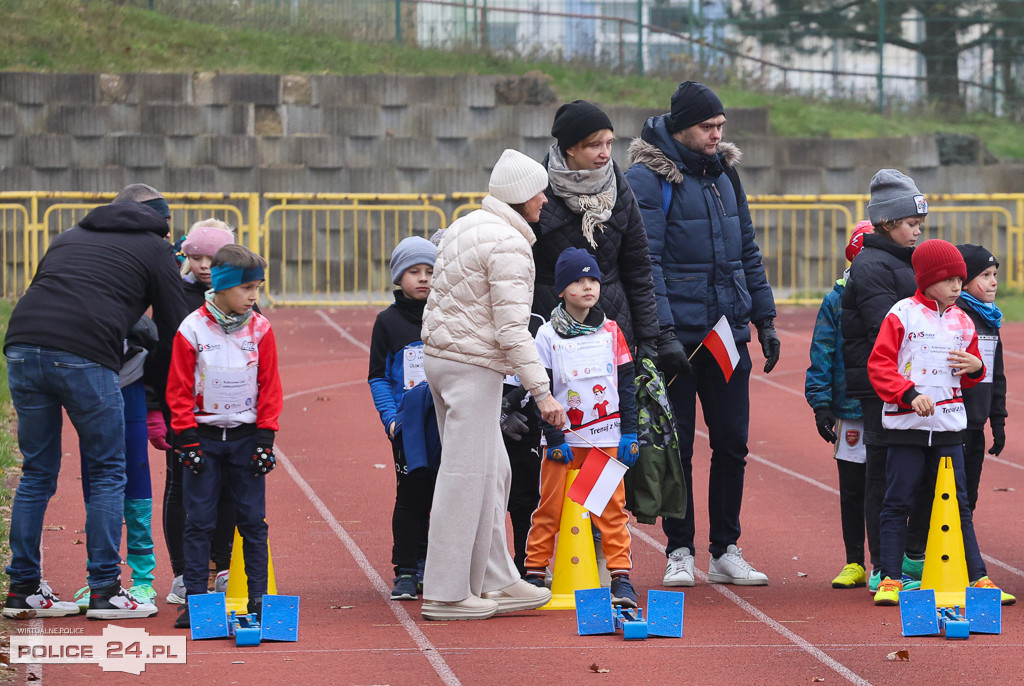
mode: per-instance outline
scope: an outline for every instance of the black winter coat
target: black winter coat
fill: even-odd
[[[547,320],[559,301],[554,286],[556,262],[561,252],[570,247],[585,249],[594,255],[603,276],[599,305],[608,317],[615,320],[631,347],[640,341],[654,339],[659,332],[647,236],[635,197],[619,168],[612,161],[617,185],[617,196],[611,217],[604,225],[604,230],[596,229],[594,233],[597,249],[588,243],[582,233],[582,216],[573,212],[550,187],[545,190],[549,202],[542,209],[539,221],[531,225],[537,238],[533,250],[536,267],[536,281],[532,311]]]
[[[874,234],[867,234],[864,239],[864,248],[853,261],[842,299],[842,314],[843,356],[846,373],[847,397],[859,399],[878,397],[868,378],[867,363],[882,322],[889,311],[899,300],[912,296],[917,290],[911,258],[914,249],[900,246],[888,238]]]

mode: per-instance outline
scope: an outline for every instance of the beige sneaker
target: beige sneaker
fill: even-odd
[[[496,614],[535,609],[547,604],[551,598],[551,591],[547,588],[539,588],[521,579],[508,586],[499,590],[484,592],[482,598],[494,601],[499,605]]]
[[[421,613],[424,619],[443,621],[488,619],[499,611],[498,603],[492,600],[483,599],[474,595],[470,596],[460,601],[446,602],[442,601],[424,600],[422,606]]]

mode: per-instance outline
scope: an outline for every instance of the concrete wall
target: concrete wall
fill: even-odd
[[[510,88],[507,77],[469,76],[447,77],[209,74],[44,74],[0,72],[0,190],[113,191],[130,182],[143,181],[167,191],[446,192],[484,190],[491,165],[505,147],[514,147],[539,160],[552,140],[548,132],[558,101],[545,104],[507,104],[508,92],[530,92],[530,88]],[[941,166],[934,137],[857,140],[771,138],[767,109],[728,111],[727,139],[736,141],[745,153],[741,169],[748,193],[865,193],[870,176],[881,166],[896,166],[911,173],[925,192],[1019,192],[1020,165]],[[627,144],[654,110],[603,103],[617,129],[616,159],[623,165]]]

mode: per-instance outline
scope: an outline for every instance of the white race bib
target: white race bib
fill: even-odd
[[[203,382],[204,411],[214,414],[232,414],[255,408],[258,387],[257,378],[258,366],[252,365],[245,368],[231,368],[208,366],[203,369],[202,384]]]
[[[404,389],[408,390],[413,388],[426,380],[423,364],[424,356],[424,346],[415,346],[413,347],[406,347],[403,351],[403,371]]]
[[[563,376],[563,382],[567,383],[575,379],[582,379],[606,376],[614,372],[611,350],[613,341],[611,333],[604,332],[596,334],[569,339],[563,339],[557,346],[557,353],[559,357],[559,367]]]
[[[953,375],[954,369],[950,365],[949,356],[956,348],[952,339],[946,338],[941,339],[937,338],[920,346],[913,359],[910,378],[916,386],[943,386],[960,387],[960,378]]]
[[[996,348],[999,340],[998,336],[978,336],[978,342],[982,360],[986,369],[986,374],[980,383],[992,383],[993,379]]]

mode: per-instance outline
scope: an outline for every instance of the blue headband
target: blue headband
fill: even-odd
[[[155,199],[148,200],[141,203],[153,209],[159,213],[162,218],[166,218],[171,216],[168,203],[164,198],[153,198]]]
[[[230,264],[221,264],[211,268],[211,283],[213,290],[219,292],[246,283],[265,280],[264,269],[260,267],[246,269]]]

